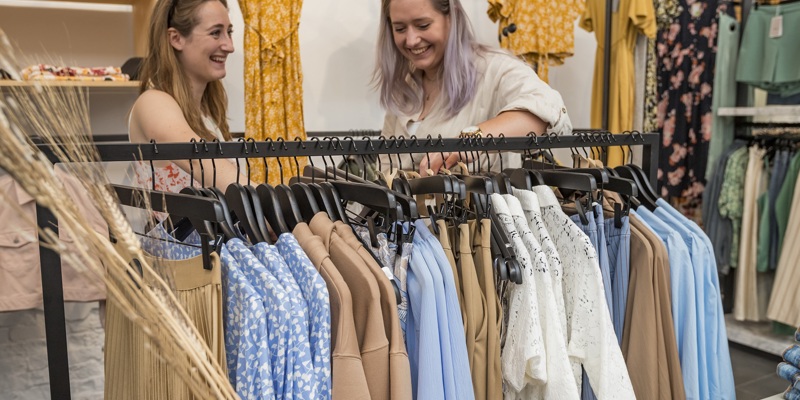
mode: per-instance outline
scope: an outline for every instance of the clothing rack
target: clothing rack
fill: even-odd
[[[99,162],[125,161],[187,160],[233,158],[260,159],[270,157],[337,156],[479,151],[498,152],[504,151],[519,152],[564,148],[631,146],[643,146],[643,169],[648,172],[651,185],[655,185],[658,163],[659,135],[655,133],[641,134],[637,132],[623,135],[595,132],[580,132],[567,136],[490,137],[466,137],[449,139],[426,137],[388,137],[355,139],[351,137],[337,137],[353,132],[331,132],[329,137],[321,139],[287,141],[281,140],[258,142],[253,141],[131,144],[127,143],[86,143],[86,147],[95,147]],[[60,256],[54,251],[40,245],[43,300],[51,399],[67,400],[71,398]],[[211,221],[222,221],[222,213],[218,206],[213,206],[214,200],[194,198],[190,201],[208,202],[200,207],[168,207],[171,213],[178,209],[185,213],[201,209],[193,216]],[[191,196],[154,192],[151,198],[153,207],[163,209],[161,199],[166,203],[189,201]],[[37,223],[40,228],[58,229],[57,220],[48,209],[37,205]],[[59,162],[51,145],[38,143],[37,148],[44,153],[53,164]],[[132,205],[131,188],[114,187],[123,202]]]

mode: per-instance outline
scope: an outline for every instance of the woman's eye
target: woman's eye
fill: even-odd
[[[221,32],[222,31],[216,30],[215,30],[211,32],[211,35],[215,37],[216,38],[220,36]]]
[[[398,27],[394,29],[396,31],[394,32],[401,33],[403,32],[407,29],[403,27]]]
[[[417,26],[422,30],[427,30],[425,29],[429,28],[430,24],[424,24]]]

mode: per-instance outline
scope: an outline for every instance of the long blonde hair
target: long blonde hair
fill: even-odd
[[[140,93],[152,88],[163,91],[171,95],[181,108],[188,124],[197,135],[207,140],[214,140],[217,136],[207,128],[202,119],[204,113],[213,120],[227,141],[231,138],[227,117],[227,98],[225,90],[220,80],[208,83],[201,100],[201,109],[197,109],[191,102],[189,81],[183,71],[173,48],[169,41],[168,28],[173,27],[184,37],[189,36],[197,23],[196,12],[200,5],[207,1],[219,1],[227,8],[227,0],[158,0],[155,5],[151,17],[148,42],[148,52],[142,63],[140,73]]]

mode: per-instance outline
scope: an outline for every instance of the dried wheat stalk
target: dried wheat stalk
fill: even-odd
[[[138,240],[121,210],[115,194],[109,190],[105,174],[92,147],[81,142],[83,136],[90,133],[86,92],[78,87],[61,88],[39,85],[32,89],[15,88],[0,100],[0,167],[10,173],[39,204],[50,209],[59,221],[59,229],[68,229],[77,240],[68,246],[50,229],[39,229],[39,239],[84,273],[102,277],[106,284],[108,295],[116,298],[123,313],[141,328],[153,343],[153,349],[176,372],[197,398],[218,399],[233,399],[238,398],[226,376],[173,294],[166,280],[157,278],[155,286],[144,285],[139,272],[125,260],[137,259],[141,261],[141,268],[151,275],[160,276],[144,257]],[[56,154],[61,162],[68,162],[68,171],[79,179],[119,243],[115,247],[108,238],[95,232],[65,191],[49,160],[31,144],[28,135],[40,136],[49,144],[62,143]],[[17,71],[13,50],[5,34],[0,29],[0,67],[8,71]],[[0,200],[10,204],[3,195]]]

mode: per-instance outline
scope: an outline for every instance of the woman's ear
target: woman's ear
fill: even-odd
[[[178,51],[182,51],[185,44],[185,39],[176,29],[171,27],[167,32],[169,39],[169,41],[173,48]]]

